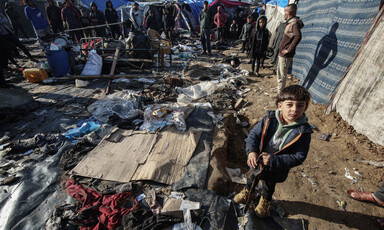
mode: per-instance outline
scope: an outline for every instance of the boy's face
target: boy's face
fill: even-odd
[[[247,18],[247,23],[251,23],[252,21],[252,19],[251,18]]]
[[[286,101],[280,102],[278,104],[278,108],[280,111],[283,117],[284,121],[288,124],[290,124],[296,121],[303,115],[307,108],[306,102],[304,101],[284,100]]]
[[[259,26],[260,28],[264,28],[265,24],[265,20],[264,19],[260,19],[262,20],[259,20]]]

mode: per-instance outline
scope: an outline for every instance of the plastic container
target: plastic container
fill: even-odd
[[[44,68],[31,68],[23,70],[23,75],[28,81],[29,82],[34,83],[38,82],[42,82],[43,80],[48,78],[48,75]]]
[[[59,50],[46,50],[46,55],[51,72],[54,77],[62,77],[69,73],[70,73],[71,68],[69,60],[69,56],[67,52],[63,49]]]

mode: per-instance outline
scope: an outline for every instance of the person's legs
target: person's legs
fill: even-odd
[[[256,73],[258,74],[260,66],[261,60],[260,56],[259,58],[258,56],[256,59],[257,64],[256,67]]]
[[[8,34],[6,37],[7,40],[12,43],[18,47],[31,59],[33,59],[32,55],[30,53],[26,47],[25,46],[25,45],[20,42],[20,40],[13,35],[12,34]]]
[[[200,35],[201,41],[203,48],[203,53],[206,53],[207,48],[206,44],[205,29],[202,29]]]
[[[251,58],[252,69],[252,73],[254,73],[255,67],[255,59],[253,58]],[[257,72],[257,71],[256,70],[256,72]]]
[[[273,194],[275,191],[276,182],[269,181],[263,180],[262,181],[262,195],[266,201],[271,201],[272,199]]]
[[[206,40],[207,50],[209,54],[211,54],[211,50],[210,37],[211,32],[210,29],[206,29],[204,30],[206,34]]]
[[[289,58],[278,56],[278,62],[277,73],[278,91],[277,93],[280,93],[282,89],[284,89],[285,88],[287,76],[288,68],[292,60],[292,58]]]

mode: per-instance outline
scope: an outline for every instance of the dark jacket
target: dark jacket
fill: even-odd
[[[261,18],[265,18],[266,22],[267,20],[265,16],[261,16],[257,19],[256,23],[257,27],[252,31],[250,38],[250,51],[249,55],[253,58],[260,57],[264,57],[269,43],[269,31],[266,27],[266,23],[264,27],[265,28],[260,28],[259,23],[258,23]]]
[[[149,29],[153,29],[157,31],[158,29],[158,25],[155,17],[153,14],[152,16],[148,15],[146,19],[146,27]]]
[[[90,4],[91,6],[92,9],[92,7],[93,5],[96,6],[96,10],[94,11],[91,9],[90,13],[89,16],[89,17],[91,21],[91,25],[100,25],[105,24],[105,19],[103,13],[99,10],[97,9],[97,5],[93,2]],[[97,22],[95,23],[94,21],[96,18]]]
[[[208,9],[205,12],[204,8],[200,13],[199,18],[200,23],[200,27],[203,29],[209,29],[211,28],[212,20],[211,14]]]
[[[62,24],[61,14],[61,10],[58,6],[54,5],[50,6],[49,5],[45,8],[47,16],[47,17],[49,24]]]
[[[64,7],[61,12],[61,17],[63,22],[67,23],[68,27],[68,29],[72,29],[77,28],[81,26],[81,18],[79,13],[77,9],[73,6],[72,1],[68,0],[71,4],[70,7]]]
[[[8,8],[9,4],[10,5],[12,4],[8,2],[5,3],[5,8],[6,8],[4,12],[5,12],[5,13],[12,25],[16,24],[20,24],[20,20],[19,22],[20,16],[14,8]]]
[[[296,47],[301,40],[301,32],[300,30],[305,26],[299,17],[294,17],[288,20],[287,19],[283,37],[280,43],[279,50],[279,56],[284,57],[292,57],[294,56]],[[288,50],[288,53],[284,55],[282,54],[282,50],[285,50],[284,49]]]
[[[112,5],[111,1],[109,0],[106,3],[106,9],[104,11],[105,18],[108,23],[114,23],[118,22],[119,19],[117,11],[113,8],[113,5],[112,6],[112,8],[108,8],[108,3],[111,3]]]
[[[248,38],[249,38],[254,27],[253,23],[245,23],[242,28],[240,36],[240,39],[244,41],[248,40]]]
[[[264,168],[262,179],[273,180],[276,182],[282,182],[286,179],[291,168],[302,164],[306,158],[310,147],[311,135],[313,132],[309,124],[305,123],[296,127],[288,136],[284,143],[282,149],[271,155],[270,161],[270,165]],[[246,140],[246,153],[255,152],[259,154],[264,151],[269,141],[273,137],[278,125],[278,121],[275,115],[275,111],[268,111],[267,115],[252,128]]]
[[[162,28],[166,30],[170,29],[170,28],[174,27],[174,19],[172,15],[170,14],[172,13],[168,13],[165,15],[164,13],[162,16]]]

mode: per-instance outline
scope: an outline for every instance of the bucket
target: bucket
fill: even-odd
[[[71,68],[68,53],[64,50],[66,49],[63,49],[59,50],[46,50],[46,55],[51,72],[54,77],[62,77],[68,73],[70,73]]]

